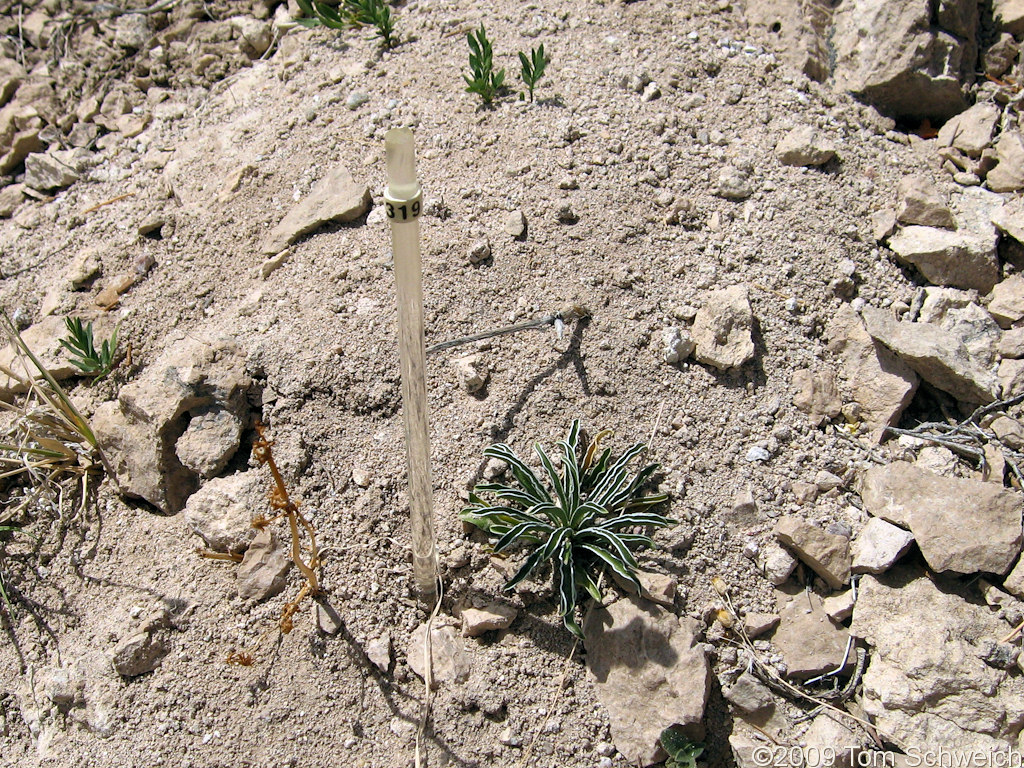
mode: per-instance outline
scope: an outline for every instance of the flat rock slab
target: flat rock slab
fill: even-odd
[[[314,186],[309,195],[294,207],[275,228],[270,231],[261,246],[262,254],[273,255],[283,250],[303,236],[328,223],[346,223],[357,219],[369,210],[371,199],[368,187],[356,183],[347,169],[339,166],[331,171]]]
[[[79,369],[70,363],[68,354],[60,344],[60,339],[67,336],[67,331],[63,317],[47,316],[20,333],[23,341],[55,379],[62,382],[82,373]],[[0,349],[0,366],[10,369],[19,376],[39,376],[38,371],[26,357],[27,370],[17,362],[18,358],[13,344],[9,344]],[[9,402],[15,395],[25,392],[26,388],[16,380],[0,372],[0,400]],[[107,338],[113,332],[114,324],[101,317],[94,324],[94,336],[99,347],[99,340]]]
[[[920,469],[909,463],[900,461],[870,468],[860,477],[859,490],[867,512],[912,532],[928,564],[935,570],[969,574],[979,572],[1006,574],[1021,551],[1022,535],[1022,495],[997,484],[977,480],[945,477]]]
[[[907,227],[889,240],[889,248],[905,263],[915,266],[928,281],[938,285],[968,289],[976,289],[983,293],[988,292],[999,278],[999,268],[995,242],[988,243],[972,237],[967,237],[962,233],[936,227],[914,225]]]
[[[1000,389],[999,381],[994,374],[977,366],[963,342],[954,334],[932,324],[899,322],[889,312],[866,306],[862,314],[867,332],[897,355],[926,381],[956,398],[969,403],[988,403],[995,400]]]
[[[662,731],[673,724],[680,725],[689,737],[699,741],[704,735],[703,715],[711,685],[711,670],[702,645],[697,640],[697,624],[692,619],[679,617],[652,602],[636,597],[629,597],[592,611],[584,625],[587,665],[595,680],[598,700],[608,710],[614,747],[632,764],[650,765],[665,757],[657,741]]]
[[[874,432],[887,425],[894,425],[915,394],[920,380],[916,373],[885,346],[871,337],[857,313],[848,305],[842,305],[827,328],[830,350],[839,355],[842,363],[842,371],[854,401],[861,406],[861,422],[868,431]]]
[[[781,654],[787,669],[787,676],[797,679],[807,679],[834,670],[843,663],[848,643],[849,632],[831,621],[825,611],[822,598],[816,594],[794,585],[775,590],[780,617],[779,625],[771,639],[773,644]],[[852,665],[852,658],[848,658],[846,666]]]
[[[1024,700],[1024,678],[1019,674],[996,668],[982,660],[985,643],[1006,635],[1007,625],[986,606],[974,605],[952,590],[956,585],[937,584],[918,569],[902,566],[884,574],[863,576],[850,631],[870,645],[870,663],[864,675],[863,707],[882,735],[921,748],[940,745],[969,754],[1002,754],[1021,731],[1021,704]]]
[[[239,596],[244,599],[265,600],[283,591],[286,585],[286,576],[292,562],[285,548],[274,533],[269,529],[263,529],[256,534],[247,549],[237,570],[237,583]]]
[[[849,582],[851,565],[850,550],[850,540],[846,537],[830,533],[802,519],[792,516],[781,517],[775,527],[775,534],[778,541],[793,550],[797,556],[835,590]]]

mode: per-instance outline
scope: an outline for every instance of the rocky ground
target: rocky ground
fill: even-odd
[[[49,0],[0,3],[0,303],[94,426],[110,471],[93,470],[84,504],[76,474],[26,508],[24,485],[4,485],[0,571],[11,604],[0,607],[0,763],[21,766],[410,766],[422,707],[427,607],[413,595],[390,239],[383,208],[385,130],[413,127],[425,200],[422,230],[427,346],[574,308],[558,333],[551,324],[431,353],[427,366],[438,544],[445,595],[432,632],[437,687],[423,744],[426,765],[644,766],[666,759],[657,738],[671,724],[705,745],[701,765],[849,765],[859,749],[861,764],[920,765],[954,754],[1003,766],[1019,755],[1024,714],[1022,495],[1024,368],[1024,136],[1018,123],[1024,9],[1015,1],[928,0],[748,3],[666,0],[511,3],[419,0],[393,6],[399,45],[385,52],[371,32],[296,27],[297,6],[271,0],[108,4]],[[611,582],[603,606],[588,610],[580,647],[560,623],[550,569],[508,594],[501,587],[523,556],[500,559],[457,516],[475,482],[503,473],[481,451],[502,440],[527,457],[535,440],[552,447],[576,417],[617,452],[645,440],[677,526],[657,533],[660,549],[640,553],[644,596]],[[300,601],[287,634],[278,622],[307,580],[291,565],[287,525],[250,526],[269,513],[270,471],[251,456],[263,423],[288,492],[317,531],[320,595]],[[119,329],[120,364],[95,384],[77,376],[59,344],[67,315],[93,320],[98,338]],[[465,90],[466,34],[484,23],[510,87],[489,110]],[[552,61],[532,103],[519,97],[517,52],[543,42]],[[17,404],[25,397],[5,378],[0,396]]]

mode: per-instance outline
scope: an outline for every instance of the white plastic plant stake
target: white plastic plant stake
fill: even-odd
[[[384,196],[387,216],[391,224],[395,282],[397,291],[401,384],[407,455],[414,580],[417,591],[422,599],[431,603],[436,600],[438,573],[432,497],[425,369],[425,353],[420,245],[419,240],[419,217],[422,210],[422,195],[416,176],[413,132],[407,128],[390,129],[385,135],[385,145],[388,186]]]

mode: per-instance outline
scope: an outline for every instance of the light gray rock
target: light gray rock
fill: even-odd
[[[988,306],[988,311],[1002,328],[1007,329],[1024,319],[1024,279],[1019,275],[1013,275],[996,284],[992,290],[992,298]]]
[[[242,599],[260,601],[268,599],[282,592],[286,585],[286,576],[292,562],[285,548],[272,530],[266,528],[256,533],[251,541],[237,570],[237,580],[238,594]]]
[[[248,547],[256,532],[250,523],[258,510],[265,505],[265,495],[266,484],[257,471],[250,471],[212,479],[206,483],[188,499],[184,509],[184,521],[195,533],[201,537],[209,548],[217,552],[241,553]]]
[[[988,403],[996,399],[999,391],[999,383],[995,375],[977,365],[961,340],[951,333],[931,324],[898,322],[888,312],[865,306],[862,314],[867,332],[876,340],[885,345],[925,380],[956,398],[971,403]]]
[[[1006,573],[1021,550],[1022,536],[1021,509],[1022,497],[1020,493],[980,480],[944,477],[920,469],[906,462],[898,461],[889,465],[869,468],[860,478],[859,491],[868,513],[911,531],[932,570],[970,574],[978,572]]]
[[[843,663],[849,636],[847,630],[834,624],[825,613],[822,598],[815,593],[794,585],[785,589],[776,589],[776,600],[780,616],[779,626],[772,637],[772,643],[782,656],[787,669],[787,676],[796,679],[806,679],[835,669]]]
[[[966,106],[960,79],[967,80],[974,64],[973,29],[967,34],[952,34],[931,24],[932,7],[928,0],[909,0],[905,2],[890,2],[886,0],[855,0],[842,3],[836,12],[832,42],[836,57],[833,74],[837,87],[851,92],[892,117],[911,117],[944,120],[962,111]]]
[[[860,407],[862,424],[870,432],[880,431],[881,427],[895,424],[917,390],[919,379],[912,369],[881,343],[873,339],[854,310],[843,304],[827,327],[826,334],[829,339],[829,349],[841,359],[842,370],[853,399]]]
[[[741,674],[734,684],[723,691],[724,698],[740,710],[747,713],[753,713],[765,710],[774,705],[774,697],[771,691],[757,678],[748,671]]]
[[[889,240],[888,246],[902,262],[916,267],[926,279],[935,284],[966,289],[976,289],[986,294],[999,279],[999,268],[995,241],[990,243],[966,236],[962,233],[937,228],[913,225],[905,228]]]
[[[752,338],[753,316],[749,301],[747,285],[738,285],[710,293],[695,318],[691,335],[696,345],[695,357],[699,362],[711,365],[721,370],[740,366],[753,359],[755,350]]]
[[[918,225],[948,229],[956,229],[956,222],[944,196],[929,176],[920,174],[903,177],[897,185],[897,221],[905,225]]]
[[[816,426],[827,420],[836,418],[841,412],[843,404],[833,371],[825,367],[814,371],[801,369],[794,372],[792,386],[795,391],[793,402],[798,409],[808,415]]]
[[[316,605],[316,621],[319,631],[327,635],[335,635],[339,633],[344,625],[343,619],[333,606],[325,601],[319,601]]]
[[[491,247],[489,242],[486,238],[482,238],[475,241],[470,247],[467,252],[467,260],[472,264],[479,264],[490,258],[492,253]]]
[[[745,200],[753,194],[753,186],[749,172],[740,169],[733,165],[726,165],[720,170],[715,195],[730,200]]]
[[[992,222],[998,229],[1011,237],[1019,243],[1024,243],[1024,198],[1014,197],[995,209],[990,217]]]
[[[781,53],[799,71],[811,79],[822,82],[828,78],[831,69],[830,60],[831,55],[828,42],[831,22],[831,9],[822,3],[806,0],[776,0],[769,3],[748,3],[745,8],[746,21],[753,28],[778,39]]]
[[[1024,0],[992,0],[992,14],[998,28],[1014,35],[1024,34]]]
[[[151,671],[158,667],[169,650],[169,646],[161,630],[170,626],[169,617],[166,611],[158,611],[143,621],[139,629],[135,632],[123,638],[114,648],[111,655],[111,661],[116,672],[123,677],[134,677]]]
[[[266,255],[277,254],[306,234],[313,232],[328,223],[345,223],[353,221],[367,212],[371,203],[370,190],[365,186],[356,182],[346,168],[339,166],[333,169],[316,184],[307,197],[293,207],[280,223],[268,233],[261,246],[262,253]]]
[[[896,232],[897,223],[894,211],[887,208],[875,212],[870,216],[872,231],[872,236],[876,242],[883,242]]]
[[[991,667],[979,657],[981,639],[1005,636],[1007,626],[985,606],[973,605],[956,592],[956,584],[936,584],[917,568],[901,567],[880,576],[864,575],[850,632],[869,643],[871,661],[864,674],[863,707],[880,732],[896,740],[923,748],[941,745],[965,753],[992,754],[1005,752],[1008,742],[1015,743],[1021,727],[1020,702],[1024,700],[1024,677]]]
[[[190,414],[191,418],[184,432],[178,439],[175,445],[175,452],[181,464],[203,478],[209,478],[218,474],[228,463],[238,450],[240,443],[242,424],[238,417],[229,411],[214,405],[202,408],[194,409]]]
[[[933,286],[925,289],[925,297],[918,316],[918,322],[934,324],[956,336],[964,345],[973,361],[981,368],[988,368],[994,364],[997,350],[1002,334],[998,325],[989,313],[978,304],[971,293],[949,288],[938,288]]]
[[[997,162],[996,166],[988,171],[986,178],[987,186],[994,192],[1011,192],[1024,188],[1024,137],[1019,130],[1009,130],[1002,133],[994,145]]]
[[[462,641],[455,629],[450,626],[433,626],[431,633],[430,657],[432,661],[432,677],[435,689],[439,684],[463,684],[469,679],[471,671],[471,659],[463,647]],[[425,622],[415,629],[410,638],[407,650],[407,657],[409,665],[416,674],[425,679],[426,671],[426,656],[425,645],[427,626]]]
[[[743,618],[743,626],[748,638],[753,639],[758,637],[773,629],[779,623],[780,617],[776,614],[754,612],[745,614]]]
[[[883,573],[893,566],[910,548],[914,540],[913,535],[908,531],[877,517],[870,518],[852,543],[852,563],[851,572],[856,573]]]
[[[673,364],[681,362],[692,355],[696,346],[688,331],[675,326],[663,329],[662,336],[663,345],[662,358],[666,363]]]
[[[27,75],[26,71],[22,65],[14,59],[4,56],[0,58],[0,106],[5,105],[15,93],[20,85]]]
[[[367,657],[382,673],[388,673],[392,659],[392,644],[390,636],[386,634],[378,638],[374,639],[367,643],[366,650]]]
[[[29,188],[42,192],[46,192],[64,188],[72,184],[80,178],[79,170],[72,164],[68,153],[60,150],[55,150],[50,153],[34,153],[28,154],[24,161],[25,165],[25,178],[24,182]]]
[[[981,101],[970,108],[948,120],[939,131],[937,144],[941,147],[952,147],[973,158],[979,158],[984,149],[989,146],[992,136],[1001,114],[1000,108],[994,103]],[[913,222],[922,224],[927,222]]]
[[[990,422],[988,426],[998,439],[1007,447],[1013,450],[1019,451],[1024,445],[1024,426],[1016,419],[1008,417],[1004,415],[999,415]]]
[[[1000,383],[1002,395],[1005,399],[1024,393],[1024,360],[1012,359],[1002,359],[999,364],[997,372],[997,377]]]
[[[772,542],[762,548],[758,558],[758,564],[759,568],[774,586],[784,584],[797,565],[797,560],[791,553],[776,543]]]
[[[129,496],[144,499],[166,513],[179,512],[200,483],[200,475],[182,464],[176,453],[176,443],[186,431],[193,416],[206,413],[212,408],[229,412],[242,426],[249,423],[248,391],[251,381],[245,370],[245,356],[232,340],[210,340],[196,336],[168,339],[164,351],[146,370],[140,378],[123,386],[116,402],[102,403],[91,421],[101,447],[115,470],[122,492]],[[226,458],[222,450],[216,464]]]
[[[806,766],[818,765],[825,761],[829,762],[830,768],[857,768],[860,764],[859,753],[867,747],[872,745],[861,728],[855,730],[849,727],[841,717],[828,712],[823,712],[814,719],[801,740]]]
[[[513,210],[506,215],[503,225],[503,229],[505,233],[516,239],[520,238],[525,234],[527,222],[524,213],[520,210]]]
[[[780,162],[784,165],[806,167],[823,165],[835,157],[836,153],[835,146],[832,142],[825,140],[813,126],[802,125],[793,129],[776,144],[775,152]]]
[[[477,354],[471,354],[453,359],[451,363],[456,375],[460,388],[470,394],[475,394],[484,390],[489,379],[489,370],[481,355]]]
[[[465,608],[462,612],[462,636],[467,637],[477,637],[489,631],[507,629],[515,619],[519,612],[512,606],[497,602],[492,602],[481,608]]]
[[[0,189],[0,218],[9,218],[14,215],[24,200],[25,196],[24,190],[26,189],[25,184],[12,184]]]
[[[1022,557],[1007,576],[1003,584],[1006,591],[1018,598],[1024,600],[1024,557]]]
[[[1016,60],[1019,52],[1019,47],[1012,35],[1006,32],[1001,32],[993,43],[983,53],[983,67],[986,75],[995,78],[1000,78],[1009,70]]]
[[[697,625],[692,619],[679,617],[649,601],[633,596],[591,611],[584,625],[587,666],[594,680],[597,698],[609,713],[613,743],[629,763],[648,766],[665,757],[657,741],[663,729],[678,724],[691,739],[700,740],[704,737],[704,712],[711,685],[711,671],[703,646],[697,639]]]
[[[231,25],[237,32],[239,49],[250,58],[259,58],[267,51],[273,41],[273,31],[271,22],[259,20],[252,17],[252,16],[234,16],[228,20]]]
[[[802,519],[792,516],[783,516],[778,521],[774,530],[775,535],[779,542],[793,550],[799,559],[805,563],[834,589],[838,589],[849,582],[851,562],[850,555],[850,540],[846,537],[830,533]]]
[[[840,593],[823,598],[823,608],[827,616],[834,622],[839,623],[848,618],[852,614],[855,602],[852,589]]]

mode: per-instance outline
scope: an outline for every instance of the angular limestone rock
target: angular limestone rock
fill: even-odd
[[[102,448],[113,466],[122,490],[126,495],[144,499],[166,513],[179,512],[200,483],[199,474],[184,465],[176,452],[177,441],[185,434],[193,417],[200,417],[214,409],[227,412],[244,427],[250,422],[247,394],[251,381],[245,369],[245,358],[240,348],[231,340],[207,340],[198,336],[168,340],[165,351],[140,377],[121,388],[117,402],[102,403],[91,422]],[[221,450],[212,465],[224,466],[231,457],[228,450]],[[198,455],[187,448],[184,455]],[[211,466],[200,462],[200,468]]]
[[[1011,192],[1024,188],[1024,134],[1017,130],[1009,130],[1001,134],[995,145],[995,152],[998,164],[987,173],[986,180],[989,189],[995,192]]]
[[[1021,550],[1022,536],[1021,506],[1024,499],[1020,493],[980,480],[944,477],[920,469],[900,460],[889,465],[869,468],[860,478],[859,491],[867,511],[912,533],[930,567],[936,571],[951,571],[964,574],[983,572],[1006,574]]]
[[[1024,243],[1024,198],[1015,197],[994,210],[991,215],[991,221],[998,229],[1011,237],[1019,243]]]
[[[928,287],[924,290],[925,296],[918,318],[919,322],[934,324],[951,333],[961,340],[972,359],[980,368],[988,368],[995,362],[997,349],[1002,335],[999,327],[990,314],[977,303],[972,293],[949,288]]]
[[[775,152],[780,162],[784,165],[806,167],[823,165],[831,160],[836,154],[835,145],[822,138],[816,129],[808,125],[802,125],[793,129],[776,144]]]
[[[838,589],[849,582],[851,565],[850,554],[850,540],[846,537],[830,533],[808,522],[793,516],[781,517],[775,527],[775,535],[779,542],[792,549],[798,557],[834,589]]]
[[[875,339],[886,346],[929,383],[958,399],[970,403],[987,403],[995,400],[1000,390],[1000,385],[995,375],[977,365],[961,340],[951,333],[931,324],[899,322],[885,311],[865,306],[862,315],[867,332]]]
[[[925,174],[906,176],[898,182],[897,191],[898,204],[896,216],[899,222],[906,225],[918,225],[948,229],[956,229],[956,223],[944,197],[930,177]]]
[[[794,586],[776,590],[776,600],[780,615],[779,625],[772,637],[772,643],[780,651],[787,668],[787,676],[797,679],[806,679],[835,669],[843,663],[848,641],[848,632],[831,621],[824,610],[822,598],[815,593]]]
[[[927,0],[909,0],[905,2],[890,2],[886,0],[854,0],[840,4],[836,13],[832,41],[836,56],[833,74],[838,87],[854,94],[872,104],[885,114],[897,118],[926,118],[943,121],[962,111],[967,105],[961,86],[973,70],[975,53],[974,46],[977,12],[975,7],[972,26],[968,17],[955,34],[932,25],[932,4]]]
[[[981,659],[983,640],[1005,636],[1006,624],[986,606],[974,605],[957,592],[956,583],[935,583],[918,569],[907,566],[876,576],[863,576],[850,632],[868,643],[870,662],[863,678],[864,689],[863,706],[879,730],[895,740],[924,749],[940,745],[964,754],[1005,754],[1009,742],[1015,744],[1021,728],[1020,702],[1024,700],[1024,679],[1021,675],[994,668]]]
[[[513,606],[496,602],[492,602],[482,608],[465,608],[462,612],[462,636],[467,637],[477,637],[489,631],[507,629],[516,618],[518,611]]]
[[[197,534],[202,537],[208,547],[214,551],[241,553],[248,547],[256,532],[251,523],[252,519],[265,504],[266,483],[258,472],[250,471],[212,479],[206,483],[188,499],[184,509],[184,522]]]
[[[47,316],[21,332],[22,340],[56,380],[64,381],[81,374],[81,370],[70,363],[68,353],[60,344],[60,339],[68,336],[64,318],[55,316]],[[0,350],[0,365],[23,378],[40,375],[34,365],[26,357],[27,369],[18,362],[18,356],[13,345],[5,345]],[[26,388],[0,371],[0,400],[9,401],[14,395],[25,392]],[[94,320],[94,336],[99,347],[99,340],[109,338],[115,326],[108,318],[101,317]]]
[[[980,102],[947,121],[939,131],[937,144],[941,147],[952,147],[973,158],[979,157],[984,149],[988,147],[1001,113],[999,106],[991,102]]]
[[[753,358],[755,350],[751,334],[754,320],[749,301],[747,285],[739,285],[713,292],[707,296],[704,306],[697,313],[691,335],[696,345],[695,356],[698,361],[723,370],[740,366]]]
[[[885,426],[896,424],[903,411],[909,404],[919,384],[919,379],[915,372],[886,347],[873,339],[864,327],[862,320],[850,306],[843,305],[829,324],[826,331],[830,350],[839,355],[842,365],[842,371],[853,399],[861,408],[861,420],[867,431],[874,432]]]
[[[293,562],[274,532],[268,528],[258,532],[253,538],[237,570],[237,582],[239,595],[242,599],[262,601],[280,593],[286,585],[286,575]]]
[[[882,573],[894,565],[910,548],[914,541],[913,534],[906,530],[877,517],[872,517],[865,525],[853,542],[852,549],[852,573]]]
[[[435,688],[440,684],[459,684],[468,681],[471,671],[471,660],[464,648],[461,639],[453,626],[433,626],[431,633],[431,652],[433,681]],[[425,622],[414,630],[408,643],[407,656],[409,665],[416,674],[424,679],[426,673],[425,660],[425,644],[427,625]]]
[[[905,263],[915,266],[925,278],[934,284],[967,289],[976,289],[983,293],[988,292],[999,278],[999,267],[995,242],[983,243],[960,233],[934,227],[913,225],[907,227],[889,240],[889,248]]]
[[[992,290],[992,299],[989,304],[988,311],[1002,328],[1008,329],[1024,318],[1024,279],[1019,275],[1014,275],[998,283]]]
[[[812,423],[818,426],[823,420],[836,418],[841,412],[842,402],[833,371],[826,369],[814,371],[802,369],[794,372],[792,386],[795,391],[793,402],[797,408],[811,417]]]
[[[290,210],[281,222],[269,232],[261,247],[262,254],[273,255],[283,250],[304,235],[312,232],[328,223],[348,223],[358,218],[369,210],[371,199],[368,187],[355,182],[348,170],[339,166],[332,170],[314,186],[308,196]]]
[[[663,729],[678,724],[691,739],[700,740],[704,735],[703,718],[711,683],[711,670],[702,645],[697,642],[697,624],[691,619],[678,617],[653,603],[637,597],[628,597],[591,612],[584,626],[588,668],[594,679],[598,699],[607,710],[611,719],[612,738],[616,748],[630,763],[647,766],[665,757],[657,741]]]

